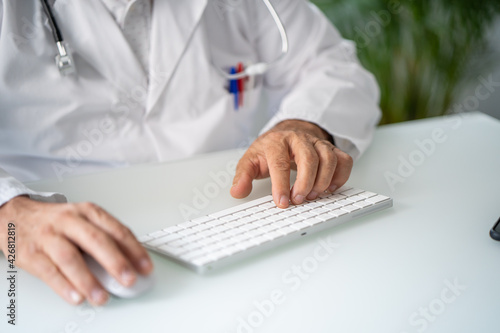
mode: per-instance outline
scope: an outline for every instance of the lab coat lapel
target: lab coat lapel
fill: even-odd
[[[53,6],[64,37],[69,43],[72,48],[92,66],[117,87],[123,90],[126,95],[133,93],[134,87],[143,85],[146,81],[146,74],[114,19],[100,0],[57,0]]]
[[[147,112],[151,111],[154,107],[166,86],[172,77],[193,33],[200,21],[207,4],[207,0],[155,0],[154,3],[152,24],[150,70],[150,89],[147,104]]]

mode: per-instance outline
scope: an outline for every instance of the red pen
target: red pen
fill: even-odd
[[[245,78],[240,78],[242,79],[238,79],[237,85],[238,91],[238,98],[239,96],[238,103],[239,107],[242,107],[243,105],[244,91],[244,82]],[[243,72],[244,71],[244,67],[242,63],[240,61],[237,66],[237,73]]]

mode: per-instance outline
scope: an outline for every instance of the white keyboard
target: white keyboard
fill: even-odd
[[[224,210],[159,230],[140,237],[139,241],[148,249],[168,257],[200,273],[222,266],[312,233],[344,223],[362,215],[368,214],[392,206],[392,198],[371,192],[345,186],[332,193],[323,193],[316,200],[308,201],[300,205],[291,205],[285,209],[277,208],[270,195]]]

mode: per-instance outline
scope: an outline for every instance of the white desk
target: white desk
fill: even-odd
[[[241,318],[257,327],[240,328],[240,332],[409,332],[499,332],[498,321],[500,306],[500,243],[490,239],[488,232],[500,214],[500,122],[481,114],[441,118],[381,127],[377,132],[373,146],[355,165],[349,184],[394,197],[394,207],[287,245],[206,276],[200,276],[162,257],[153,255],[158,282],[153,292],[134,300],[113,300],[104,308],[94,309],[87,305],[74,307],[67,304],[41,282],[24,272],[19,273],[18,326],[13,328],[6,324],[7,283],[3,272],[0,277],[1,332],[236,332]],[[224,170],[231,159],[237,160],[239,152],[231,151],[212,154],[174,163],[135,167],[74,178],[61,182],[41,182],[31,185],[36,189],[64,192],[73,201],[91,200],[103,206],[139,234],[155,230],[168,223],[181,222],[180,203],[190,204],[195,190],[212,181],[208,172]],[[421,164],[391,190],[383,174],[388,171],[398,173],[399,156],[410,157]],[[432,131],[441,128],[447,140],[436,144],[435,151],[421,160],[414,141],[432,138]],[[200,213],[208,213],[240,202],[230,197],[227,185]],[[327,259],[315,266],[313,257],[319,238],[332,240],[337,244]],[[271,299],[271,293],[281,293],[281,302],[266,316],[258,313],[256,303]],[[250,199],[270,193],[270,181],[264,180],[257,183]],[[290,267],[304,264],[311,272],[307,278],[292,278]],[[466,290],[450,290],[446,281],[466,286]],[[6,260],[0,259],[0,269],[6,271]],[[418,311],[429,307],[427,318]]]

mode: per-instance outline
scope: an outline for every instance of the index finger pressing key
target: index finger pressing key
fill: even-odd
[[[269,168],[269,172],[272,184],[272,189],[273,199],[277,206],[281,208],[285,208],[289,206],[290,188],[290,172],[291,164],[289,153],[288,145],[269,146],[266,152],[266,158]]]

